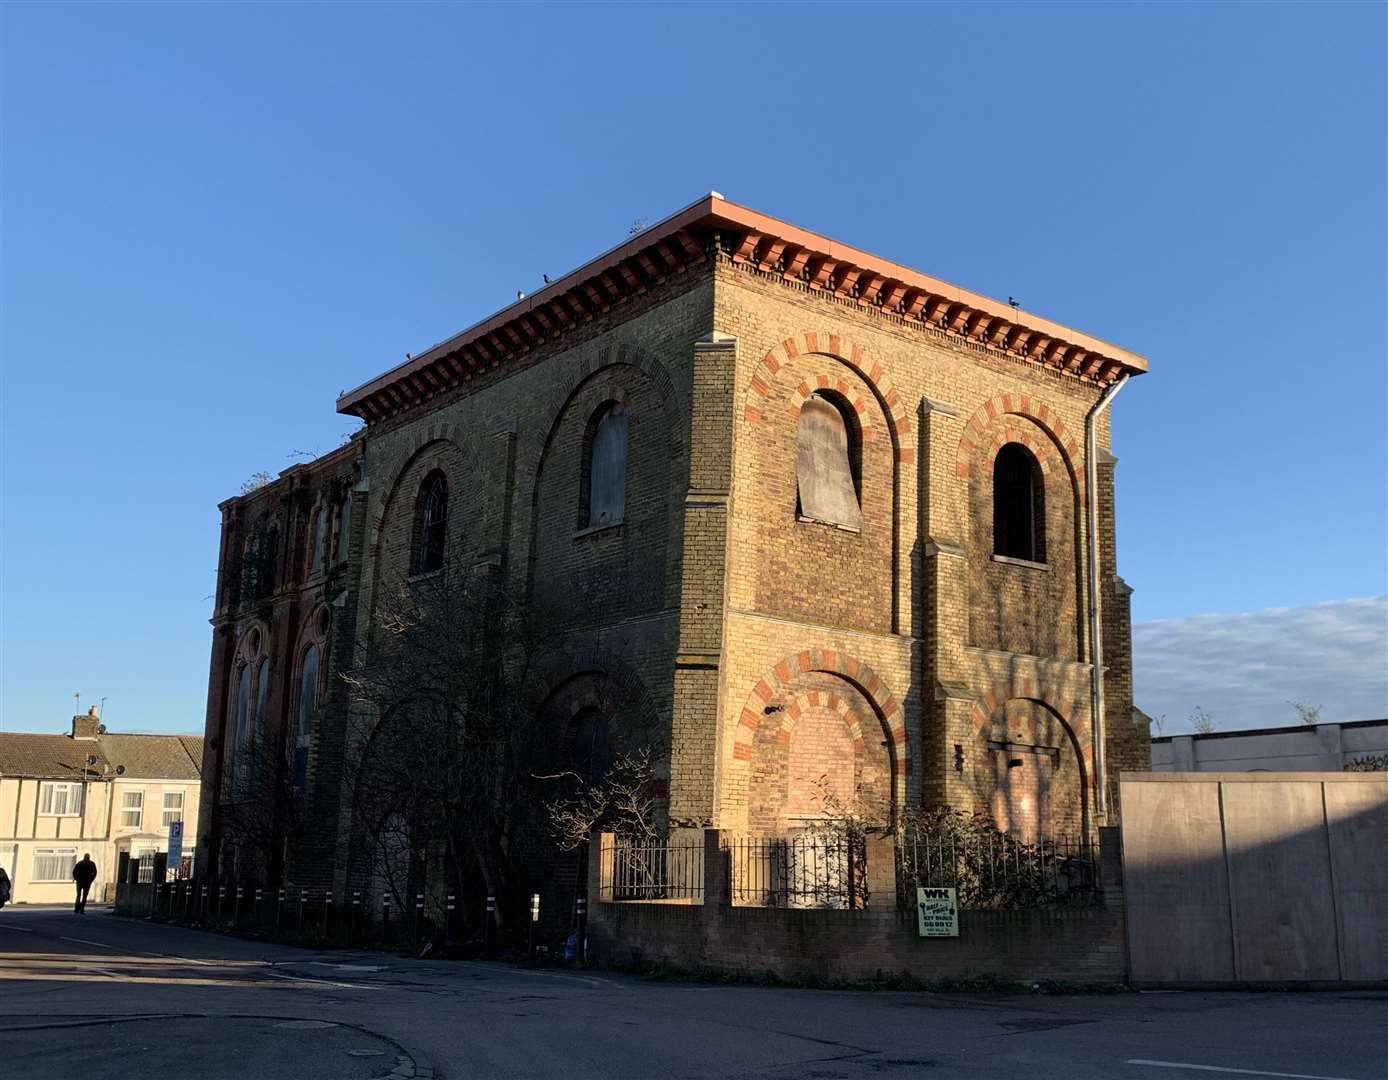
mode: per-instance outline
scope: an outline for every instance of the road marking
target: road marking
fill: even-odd
[[[269,971],[263,973],[268,976],[295,982],[317,984],[339,988],[354,989],[369,989],[372,988],[358,984],[351,984],[318,979],[302,976],[290,975]]]
[[[25,929],[19,927],[2,924],[0,924],[0,929],[10,930],[14,932],[29,933],[33,933],[33,930]]]
[[[214,961],[209,961],[192,958],[188,958],[172,954],[152,952],[143,952],[144,955],[162,959],[173,959],[178,961],[206,966],[220,966]]]
[[[60,936],[60,940],[84,944],[111,950],[115,949],[115,946],[99,942],[71,937]]]
[[[1298,1074],[1216,1066],[1142,1059],[1129,1059],[1126,1064],[1151,1067],[1167,1068],[1252,1076],[1280,1078],[1284,1080],[1352,1080],[1352,1078],[1337,1077],[1309,1074]]]

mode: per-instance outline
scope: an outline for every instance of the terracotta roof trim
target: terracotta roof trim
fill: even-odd
[[[533,348],[708,257],[691,229],[718,230],[719,252],[733,264],[913,322],[1021,360],[1046,365],[1086,381],[1107,385],[1123,373],[1140,374],[1149,369],[1145,358],[1100,339],[743,207],[711,193],[609,250],[536,293],[506,307],[337,398],[337,412],[360,416],[368,422],[403,411],[445,389]]]

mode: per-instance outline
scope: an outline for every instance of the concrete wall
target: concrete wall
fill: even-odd
[[[1047,980],[1087,983],[1120,983],[1126,978],[1122,891],[1116,856],[1105,861],[1105,904],[1096,907],[1045,910],[960,912],[960,937],[921,939],[913,911],[897,911],[892,840],[871,841],[867,855],[869,898],[866,910],[830,910],[735,906],[725,901],[727,862],[720,851],[720,831],[705,830],[703,903],[603,901],[603,859],[590,858],[590,954],[598,963],[665,964],[684,969],[708,969],[735,974],[800,979],[863,981],[905,976],[923,983],[984,977],[1020,982]]]
[[[1135,985],[1229,985],[1243,983],[1373,983],[1388,979],[1388,774],[1281,773],[1187,774],[1126,774],[1122,777],[1124,873],[1132,979]]]
[[[1151,746],[1151,767],[1153,772],[1341,771],[1345,765],[1363,756],[1388,753],[1388,719],[1339,724],[1300,725],[1295,727],[1153,738]]]

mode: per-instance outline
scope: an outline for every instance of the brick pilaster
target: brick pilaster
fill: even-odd
[[[684,509],[678,646],[674,676],[674,701],[671,755],[670,818],[695,823],[711,822],[719,711],[719,679],[722,649],[732,445],[736,339],[716,333],[694,343],[690,425],[690,469]]]

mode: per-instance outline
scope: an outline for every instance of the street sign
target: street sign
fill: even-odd
[[[937,887],[917,887],[918,930],[921,937],[959,937],[957,896],[955,888]]]
[[[177,875],[182,860],[183,835],[184,825],[182,819],[169,824],[169,832],[167,852],[167,864],[171,872]]]

